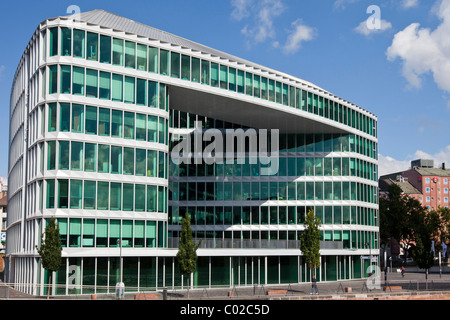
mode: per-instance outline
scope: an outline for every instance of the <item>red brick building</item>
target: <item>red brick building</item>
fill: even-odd
[[[379,178],[380,196],[383,196],[387,191],[389,185],[395,183],[401,187],[404,193],[409,195],[414,198],[418,199],[423,205],[431,210],[441,207],[449,207],[449,201],[450,195],[449,191],[450,187],[450,169],[446,169],[443,163],[440,168],[433,168],[434,164],[432,160],[420,160],[411,161],[411,168],[405,171],[395,173],[383,176]]]

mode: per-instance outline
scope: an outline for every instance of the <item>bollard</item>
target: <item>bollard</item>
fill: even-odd
[[[167,300],[167,289],[165,286],[163,289],[163,300]]]

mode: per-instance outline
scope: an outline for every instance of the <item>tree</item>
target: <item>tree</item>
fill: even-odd
[[[300,238],[301,242],[301,250],[303,254],[303,257],[309,269],[312,270],[320,267],[320,232],[319,227],[321,223],[320,219],[316,217],[313,210],[309,210],[304,223],[305,231],[301,234]]]
[[[41,245],[39,249],[36,245],[36,248],[41,258],[43,268],[48,271],[49,281],[47,282],[51,285],[51,277],[52,273],[60,269],[61,263],[61,257],[62,247],[60,237],[59,226],[56,222],[54,217],[52,217],[46,228],[44,233],[41,236]],[[49,298],[50,290],[50,286],[47,295],[47,299]]]
[[[190,218],[187,212],[185,216],[182,220],[182,228],[180,236],[179,248],[176,256],[176,260],[180,270],[180,273],[184,275],[188,275],[187,280],[187,295],[189,299],[189,281],[190,275],[195,271],[197,262],[197,254],[196,252],[201,242],[196,246],[192,238],[192,230],[190,224]]]

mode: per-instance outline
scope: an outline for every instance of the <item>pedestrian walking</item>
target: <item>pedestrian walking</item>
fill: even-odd
[[[401,271],[402,277],[404,277],[405,269],[404,265],[403,267],[402,265]]]
[[[312,286],[310,294],[312,295],[314,290],[315,290],[316,294],[320,294],[318,293],[317,282],[315,275],[313,275],[312,278]]]

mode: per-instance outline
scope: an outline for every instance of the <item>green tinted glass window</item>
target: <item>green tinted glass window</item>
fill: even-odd
[[[182,55],[181,62],[181,78],[184,80],[190,80],[190,67],[191,69],[190,62],[190,56],[184,55]]]
[[[160,74],[165,75],[169,75],[170,60],[169,51],[161,49],[160,50]]]
[[[97,98],[98,96],[98,71],[96,70],[86,69],[86,96],[88,97],[92,97]]]
[[[134,104],[135,102],[135,80],[137,80],[133,77],[129,77],[125,76],[124,96],[124,102]]]
[[[100,37],[100,62],[110,64],[111,62],[112,48],[112,44],[111,37],[102,35]]]
[[[60,76],[60,93],[66,94],[70,94],[71,92],[71,66],[63,65],[61,65],[60,68],[61,73]]]
[[[71,161],[71,167],[70,165],[71,170],[80,171],[84,170],[83,169],[83,142],[79,142],[73,141],[71,143],[71,158],[70,163]]]
[[[124,112],[124,138],[129,139],[134,139],[135,137],[135,114],[132,112]]]
[[[90,172],[94,172],[96,171],[97,157],[96,158],[97,152],[97,144],[85,143],[84,156],[84,171]]]
[[[175,52],[171,52],[170,55],[170,61],[171,65],[170,68],[171,72],[171,76],[175,78],[179,78],[180,76],[180,62],[181,64],[180,58],[180,54]]]
[[[109,136],[110,134],[110,123],[111,125],[110,118],[110,109],[104,108],[99,108],[99,117],[98,130],[98,134],[101,135]]]
[[[123,183],[123,211],[133,211],[134,209],[134,185],[132,184]]]
[[[98,34],[89,32],[87,32],[87,59],[97,61],[98,59],[98,44],[99,38]]]
[[[72,180],[74,179],[70,180],[70,208],[73,209],[81,209],[82,207],[82,190],[83,184],[81,180]]]
[[[76,57],[81,58],[85,58],[85,53],[86,49],[85,45],[85,32],[84,30],[80,30],[74,29],[73,32],[73,56]]]
[[[112,100],[115,101],[119,101],[119,102],[123,101],[123,76],[118,74],[113,74],[112,77],[112,91],[111,89],[112,95]]]
[[[122,187],[121,183],[115,183],[111,182],[110,191],[111,192],[110,197],[110,209],[113,210],[121,210],[121,206],[122,194],[121,196],[122,191]]]
[[[149,58],[148,59],[148,70],[149,72],[158,73],[158,64],[159,66],[158,59],[158,48],[150,47],[149,46],[148,54]]]
[[[84,105],[72,104],[72,132],[83,132],[84,118]]]
[[[105,173],[109,173],[109,167],[110,151],[110,147],[107,145],[98,145],[98,172]]]
[[[100,210],[108,210],[109,208],[109,182],[99,181],[97,184],[97,209]]]
[[[112,52],[113,64],[116,65],[123,66],[124,62],[124,42],[123,40],[114,38],[113,41],[113,47]]]
[[[146,126],[147,118],[145,114],[136,114],[136,140],[142,141],[146,141]]]
[[[142,44],[137,44],[137,69],[141,71],[147,71],[147,46]]]
[[[133,42],[129,41],[125,41],[125,67],[134,69],[136,66],[136,44]]]
[[[111,99],[111,74],[107,72],[100,72],[99,75],[99,98],[108,100]]]
[[[124,147],[123,154],[123,174],[128,175],[134,175],[134,165],[135,161],[134,154],[134,148],[130,148]]]
[[[120,146],[111,146],[111,173],[117,174],[121,174],[122,172],[122,147]]]
[[[90,106],[86,106],[86,118],[85,129],[85,133],[90,134],[97,134],[97,107]]]
[[[47,144],[47,170],[55,170],[56,168],[56,142],[54,141],[49,141]]]
[[[55,206],[55,180],[46,180],[47,187],[46,194],[46,208],[49,209],[54,208]]]
[[[52,94],[57,93],[58,81],[58,66],[56,65],[54,65],[49,67],[49,94]]]
[[[75,95],[85,95],[85,69],[83,68],[73,66],[72,89],[72,93]]]
[[[69,141],[59,141],[59,164],[58,168],[61,170],[68,170],[69,168],[69,158],[70,152],[69,154],[70,148],[69,149],[70,144]]]
[[[65,179],[58,179],[58,208],[68,208],[69,194],[68,195],[69,189],[69,180]]]
[[[117,137],[121,138],[123,135],[123,112],[119,110],[112,110],[112,119],[111,130],[111,134],[113,137]]]
[[[66,132],[70,131],[70,104],[68,103],[60,103],[59,106],[60,106],[59,111],[59,118],[60,116],[59,122],[60,120],[59,130],[62,132]]]
[[[200,59],[196,58],[193,57],[191,62],[192,66],[191,64],[192,69],[191,72],[192,81],[195,82],[199,83],[200,81]]]
[[[203,60],[201,62],[201,83],[209,85],[210,79],[210,65],[209,61]]]
[[[72,48],[72,30],[69,28],[62,27],[61,30],[61,55],[64,56],[71,56]]]
[[[136,104],[146,106],[147,104],[147,81],[144,79],[137,79],[136,84]]]
[[[86,209],[95,209],[96,207],[96,182],[94,181],[84,181],[84,187],[83,208]]]
[[[50,33],[50,46],[49,55],[52,56],[58,55],[58,27],[54,27],[54,28],[49,29]]]
[[[145,176],[146,174],[146,155],[147,153],[145,149],[136,149],[135,174],[137,176]]]

